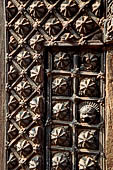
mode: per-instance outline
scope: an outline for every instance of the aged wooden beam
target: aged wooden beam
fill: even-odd
[[[107,166],[107,170],[113,170],[113,49],[112,49],[108,51],[106,59],[106,156]]]
[[[4,72],[5,68],[4,61],[5,49],[4,51],[5,47],[4,49],[5,45],[5,41],[4,37],[5,33],[5,25],[4,18],[5,20],[4,13],[4,1],[2,0],[0,0],[0,170],[3,170],[4,168],[5,161],[4,158],[4,152],[5,154],[4,147],[4,133],[5,135],[4,128],[5,128],[4,124],[5,118],[4,103],[4,97],[5,99],[4,90],[4,85],[5,87],[4,78],[4,74],[5,70]]]

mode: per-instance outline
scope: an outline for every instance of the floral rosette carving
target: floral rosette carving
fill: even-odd
[[[95,149],[97,148],[97,140],[96,131],[94,130],[86,130],[88,131],[85,130],[81,132],[78,136],[78,145],[80,148]]]
[[[20,153],[21,156],[25,156],[29,155],[32,151],[32,147],[30,143],[26,140],[23,139],[19,141],[18,142],[16,145],[17,152]]]
[[[71,112],[70,108],[71,110],[69,102],[63,102],[61,103],[56,103],[53,107],[52,112],[53,110],[53,116],[52,114],[53,119],[62,120],[68,120],[70,116],[70,110]]]
[[[31,114],[27,111],[25,110],[21,110],[16,116],[16,122],[18,122],[20,126],[26,127],[28,125],[32,122],[32,118]]]
[[[13,65],[11,65],[8,72],[8,78],[9,82],[14,82],[16,80],[18,76],[18,72]]]
[[[36,126],[32,128],[29,132],[29,138],[33,140],[32,141],[39,144],[42,143],[43,130],[42,129],[40,126]]]
[[[60,7],[60,11],[63,15],[64,17],[69,18],[74,16],[78,10],[78,4],[77,6],[76,1],[72,0],[68,1],[70,0],[67,0],[63,1],[63,2]]]
[[[64,170],[70,170],[71,168],[70,164],[70,160],[69,153],[65,152],[61,152],[54,154],[54,155],[52,159],[52,170],[58,170],[58,169],[62,170],[66,169]]]
[[[86,96],[93,97],[97,97],[98,95],[98,89],[97,82],[95,78],[85,78],[80,81],[79,95],[81,96],[85,96],[88,97]]]
[[[49,35],[50,35],[54,36],[58,34],[62,28],[62,24],[60,22],[57,18],[52,18],[48,19],[48,20],[45,25],[45,29]]]
[[[9,52],[11,52],[17,48],[18,44],[16,40],[13,36],[10,36],[9,42],[8,45]]]
[[[61,94],[59,95],[63,94],[61,95],[67,95],[69,91],[68,89],[70,80],[69,81],[69,77],[66,77],[60,76],[55,78],[54,77],[52,84],[52,89],[54,94],[58,95]]]
[[[11,95],[9,99],[8,106],[8,107],[11,112],[15,110],[17,108],[18,104],[18,103],[17,99],[13,96]]]
[[[44,69],[42,65],[37,65],[35,66],[31,69],[30,74],[31,79],[37,83],[42,83],[44,78]]]
[[[24,81],[22,81],[17,85],[15,89],[16,89],[16,90],[19,94],[19,95],[23,97],[27,97],[31,94],[32,90],[31,85],[30,86],[29,82],[22,80]]]
[[[90,16],[81,16],[76,22],[75,27],[76,25],[76,28],[80,34],[81,36],[85,36],[89,34],[94,31],[95,31],[95,30],[97,26],[93,20],[88,17]]]
[[[37,96],[33,98],[30,102],[30,107],[33,112],[40,115],[41,113],[42,115],[43,109],[43,98],[39,96]]]
[[[16,57],[17,62],[22,66],[20,67],[25,67],[25,68],[29,66],[30,63],[31,65],[32,58],[31,60],[31,56],[29,52],[25,50],[22,50]]]
[[[52,144],[56,145],[60,145],[63,146],[61,145],[69,146],[70,144],[70,132],[68,127],[64,126],[65,127],[61,126],[59,127],[57,127],[52,130],[51,134],[51,138]]]
[[[36,169],[41,170],[42,170],[42,157],[39,155],[34,156],[30,161],[29,164],[29,169],[34,170],[38,170]]]
[[[16,127],[12,124],[10,124],[8,130],[8,135],[11,140],[13,139],[18,135],[18,131]]]
[[[8,166],[9,169],[13,169],[17,167],[18,165],[18,161],[14,154],[11,152],[9,156],[9,158],[7,162]]]
[[[24,37],[30,32],[31,28],[31,26],[27,18],[21,16],[15,23],[15,31],[20,35],[23,37]]]
[[[66,70],[70,68],[70,55],[64,52],[57,52],[59,53],[55,54],[54,59],[54,65],[56,69],[61,69]]]
[[[28,9],[32,17],[40,19],[42,19],[43,16],[44,18],[44,14],[45,15],[47,10],[46,9],[45,4],[39,0],[35,1],[33,1],[33,2],[29,7]]]
[[[84,53],[82,57],[81,58],[81,64],[80,68],[81,70],[90,71],[97,71],[98,69],[99,60],[99,56],[97,54],[87,53],[85,55]]]
[[[89,170],[96,170],[97,165],[97,161],[96,161],[95,157],[85,156],[83,157],[79,160],[79,170],[86,170],[84,169]]]
[[[15,5],[10,1],[8,1],[7,8],[6,6],[8,17],[9,21],[10,20],[14,17],[15,17],[18,11]]]
[[[97,104],[94,102],[82,102],[79,106],[80,120],[80,122],[92,124],[90,123],[94,123],[96,119],[98,114],[99,114],[99,108],[98,104]]]
[[[40,52],[42,48],[43,50],[44,37],[43,36],[39,34],[35,34],[30,40],[30,45],[32,49],[39,52],[39,50]]]

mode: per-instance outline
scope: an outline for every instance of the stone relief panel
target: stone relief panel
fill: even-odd
[[[104,2],[100,0],[96,0],[92,1],[88,0],[54,0],[6,0],[6,73],[6,123],[6,152],[6,169],[35,170],[76,170],[89,169],[93,170],[103,169],[103,158],[99,155],[103,155],[104,135],[103,136],[104,108],[104,99],[105,95],[104,91],[105,57],[103,51],[99,46],[104,44],[104,33],[103,16]],[[112,35],[112,29],[110,24],[107,35]],[[97,48],[91,47],[92,44],[97,45]],[[82,48],[83,44],[88,46]]]
[[[98,48],[96,53],[94,49],[83,50],[79,48],[67,47],[66,48],[62,47],[60,49],[57,47],[49,47],[46,52],[48,52],[47,64],[46,68],[48,87],[47,92],[52,95],[47,98],[47,106],[48,110],[47,117],[48,117],[47,122],[46,134],[48,131],[52,134],[47,137],[49,144],[51,148],[46,150],[49,154],[48,154],[51,164],[54,165],[56,159],[57,163],[57,168],[52,169],[61,169],[78,170],[93,169],[95,170],[103,168],[101,156],[100,158],[99,154],[100,146],[103,141],[101,135],[103,127],[104,103],[104,94],[101,88],[104,84],[104,68],[102,62],[104,55],[102,51]],[[67,60],[70,60],[71,62],[70,68],[66,67],[61,67],[61,65],[54,67],[54,63],[57,55],[57,62],[62,60],[60,59],[64,57],[64,54],[71,57]],[[65,152],[69,152],[71,155],[69,166],[64,168],[63,161],[67,162],[64,157]],[[54,77],[56,78],[58,75],[57,83],[62,82],[62,89],[60,84],[57,86],[59,90],[61,87],[61,94],[57,89],[54,93],[53,87]],[[71,83],[68,88],[66,83],[66,78],[64,82],[59,79],[62,77],[71,77]],[[65,95],[63,86],[64,85],[66,91],[71,90]],[[62,156],[62,161],[60,159],[61,154]],[[59,157],[54,157],[59,154]],[[62,163],[62,165],[60,164],[60,160]],[[69,79],[67,81],[69,84]]]

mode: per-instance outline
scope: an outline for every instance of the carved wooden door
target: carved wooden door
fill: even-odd
[[[105,76],[105,58],[106,56],[105,43],[110,41],[110,35],[112,36],[110,20],[107,23],[105,8],[107,2],[100,0],[6,0],[5,6],[6,10],[6,70],[6,128],[6,142],[7,146],[6,159],[6,170],[81,170],[105,170],[104,157],[104,120]]]

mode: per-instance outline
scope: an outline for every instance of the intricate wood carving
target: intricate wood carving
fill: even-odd
[[[7,94],[6,98],[7,112],[6,120],[7,124],[6,136],[7,154],[7,164],[6,169],[41,170],[78,170],[87,169],[92,170],[103,169],[103,158],[99,155],[103,155],[104,137],[103,129],[104,113],[104,99],[105,95],[104,90],[105,57],[103,51],[100,47],[104,45],[104,38],[103,13],[102,9],[104,5],[103,1],[99,0],[89,1],[91,0],[54,0],[6,0],[6,21],[7,43],[6,70],[6,88]],[[108,38],[112,33],[111,23],[107,30]]]

